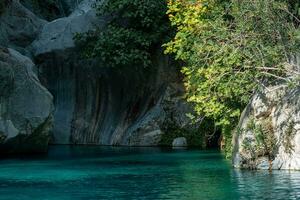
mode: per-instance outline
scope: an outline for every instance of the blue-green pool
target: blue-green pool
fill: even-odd
[[[125,199],[131,200],[135,199],[152,200],[166,199],[171,200],[215,200],[220,199],[224,200],[245,199],[300,199],[300,172],[275,171],[271,173],[264,171],[242,171],[232,169],[229,161],[224,159],[221,153],[217,151],[183,150],[179,150],[152,148],[139,148],[80,146],[75,147],[67,146],[51,146],[48,155],[32,157],[24,157],[5,159],[0,159],[0,200],[14,200],[18,199],[27,200],[84,200]]]

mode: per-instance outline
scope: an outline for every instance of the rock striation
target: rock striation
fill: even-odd
[[[158,146],[164,132],[163,127],[169,121],[174,121],[178,127],[183,127],[192,122],[185,114],[192,109],[181,99],[184,92],[181,78],[178,71],[169,58],[165,57],[158,50],[157,55],[153,55],[154,65],[153,69],[142,69],[138,66],[131,66],[126,69],[113,69],[95,60],[82,60],[74,42],[74,35],[95,28],[105,28],[105,18],[99,18],[92,7],[94,0],[85,0],[80,3],[78,7],[70,16],[47,23],[31,46],[39,68],[39,75],[41,80],[54,96],[55,108],[54,119],[53,142],[61,144],[94,144],[117,145],[146,146]]]
[[[91,144],[114,145],[147,146],[155,146],[160,145],[161,138],[167,134],[166,126],[171,124],[179,128],[194,128],[185,113],[192,111],[191,107],[183,100],[184,89],[179,71],[171,60],[158,50],[153,57],[154,67],[146,69],[135,66],[131,66],[125,69],[114,69],[96,60],[83,60],[74,42],[74,35],[96,28],[105,28],[106,18],[97,16],[92,6],[95,0],[74,1],[70,0],[59,0],[57,5],[61,11],[52,13],[43,13],[38,5],[33,5],[31,0],[11,0],[0,17],[0,42],[1,46],[0,57],[0,147],[1,151],[10,153],[19,152],[38,152],[45,151],[49,142],[56,144]],[[66,5],[73,13],[62,13],[61,5]],[[62,17],[49,22],[43,19],[49,19],[47,14],[51,14],[51,19],[58,16]]]

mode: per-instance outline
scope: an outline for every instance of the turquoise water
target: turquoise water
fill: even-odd
[[[32,157],[22,157],[11,159],[0,159],[0,200],[14,200],[18,199],[27,200],[79,200],[130,199],[155,200],[163,199],[174,200],[215,200],[254,199],[300,199],[300,172],[275,171],[271,173],[264,171],[242,171],[232,169],[229,162],[217,151],[183,150],[177,150],[153,148],[135,148],[91,147],[80,146],[76,147],[66,146],[51,146],[48,155]]]

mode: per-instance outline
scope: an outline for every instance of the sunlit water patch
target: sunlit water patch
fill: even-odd
[[[72,147],[68,146],[51,146],[48,155],[31,157],[20,157],[12,159],[0,159],[0,200],[14,200],[18,199],[27,200],[39,199],[52,200],[83,199],[87,200],[118,199],[149,199],[157,200],[161,199],[176,200],[207,200],[262,199],[300,199],[300,172],[276,171],[270,173],[266,171],[243,171],[231,169],[230,161],[225,159],[219,151],[182,150],[177,150],[154,148],[138,148],[83,146]]]

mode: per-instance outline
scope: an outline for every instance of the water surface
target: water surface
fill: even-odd
[[[161,199],[176,200],[203,200],[266,199],[300,199],[300,172],[275,171],[271,173],[264,171],[242,171],[232,169],[229,161],[225,159],[219,151],[177,150],[154,148],[137,148],[82,146],[51,146],[48,155],[31,157],[20,157],[0,160],[0,200],[32,200],[36,199],[43,200],[79,200],[132,199],[157,200]]]

